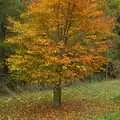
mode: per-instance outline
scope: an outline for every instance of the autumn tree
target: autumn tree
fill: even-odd
[[[18,44],[15,52],[8,60],[9,65],[11,70],[16,76],[18,78],[22,80],[23,79],[29,82],[43,82],[47,84],[52,86],[54,91],[53,96],[54,100],[53,101],[53,106],[57,107],[61,105],[61,87],[65,84],[73,81],[82,79],[92,73],[92,72],[99,71],[104,63],[105,65],[107,59],[104,54],[106,50],[110,46],[106,43],[106,39],[111,36],[112,18],[106,16],[100,6],[98,5],[96,0],[72,0],[74,1],[66,0],[35,0],[28,6],[28,10],[21,15],[21,21],[14,21],[13,19],[9,19],[10,22],[13,23],[12,30],[18,34],[12,38],[8,39],[7,43]]]

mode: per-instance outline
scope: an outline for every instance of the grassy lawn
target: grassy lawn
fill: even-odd
[[[4,97],[0,98],[0,120],[120,120],[120,80],[115,80],[111,81],[105,81],[98,83],[99,82],[86,84],[77,85],[73,85],[67,88],[63,88],[62,103],[62,104],[61,108],[57,109],[52,108],[52,91],[48,90],[34,93],[25,92],[21,94],[14,97]]]

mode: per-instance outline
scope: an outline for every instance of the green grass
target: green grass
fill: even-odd
[[[22,93],[13,97],[1,97],[0,100],[0,120],[28,120],[43,120],[41,119],[48,120],[77,120],[120,120],[120,80],[114,80],[110,81],[105,81],[93,83],[82,84],[72,85],[73,86],[63,88],[62,93],[62,107],[56,110],[51,107],[52,101],[52,90],[49,90],[38,92],[33,93],[27,92]]]
[[[99,120],[120,120],[120,112],[117,112],[113,113],[106,113],[100,117],[96,119]]]
[[[74,96],[74,99],[78,99],[81,98],[81,95],[90,99],[90,98],[95,99],[99,99],[110,100],[114,99],[118,97],[119,101],[120,99],[120,80],[114,80],[112,81],[107,81],[92,83],[84,84],[80,85],[72,86],[69,88],[64,89],[64,93],[69,96],[72,93],[70,92],[74,93],[71,95],[77,94],[77,96]],[[72,98],[73,100],[73,97]]]

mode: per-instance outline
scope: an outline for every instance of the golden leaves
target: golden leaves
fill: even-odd
[[[71,1],[67,0],[39,0],[36,2],[32,2],[28,7],[28,11],[20,16],[24,18],[22,22],[13,21],[13,26],[16,31],[22,32],[22,34],[15,36],[7,42],[19,44],[19,46],[24,46],[17,49],[16,51],[16,55],[11,56],[8,60],[11,68],[17,69],[17,68],[21,69],[25,68],[26,72],[22,73],[32,77],[33,81],[37,79],[43,79],[44,82],[48,82],[51,84],[55,82],[60,80],[64,82],[67,79],[73,79],[77,78],[79,79],[82,77],[87,76],[90,72],[94,72],[101,68],[102,65],[104,65],[107,59],[104,55],[104,53],[108,47],[106,43],[102,43],[103,38],[106,38],[106,34],[109,36],[111,32],[112,22],[112,18],[105,16],[104,12],[98,8],[97,0],[75,0]],[[88,43],[83,45],[83,42],[87,39]],[[23,54],[18,50],[22,48]],[[71,44],[72,38],[74,43],[75,44]],[[77,36],[77,40],[73,39]],[[22,57],[15,57],[20,55]],[[80,36],[77,35],[80,34]]]

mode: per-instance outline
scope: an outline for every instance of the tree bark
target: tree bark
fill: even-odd
[[[1,83],[0,84],[4,84],[6,81],[5,80],[5,76],[8,72],[8,67],[5,60],[6,58],[5,53],[5,49],[2,45],[0,48],[0,81]],[[6,33],[5,24],[5,20],[3,23],[1,20],[0,25],[0,44],[3,44],[5,40],[5,33],[6,35],[5,31]]]
[[[0,74],[3,74],[4,72],[3,66],[4,56],[4,49],[1,45],[0,50]],[[0,44],[2,44],[4,42],[5,38],[4,26],[2,22],[0,24]]]
[[[56,85],[53,89],[53,107],[56,108],[60,107],[61,105],[61,90],[62,92],[61,87],[60,85]]]

